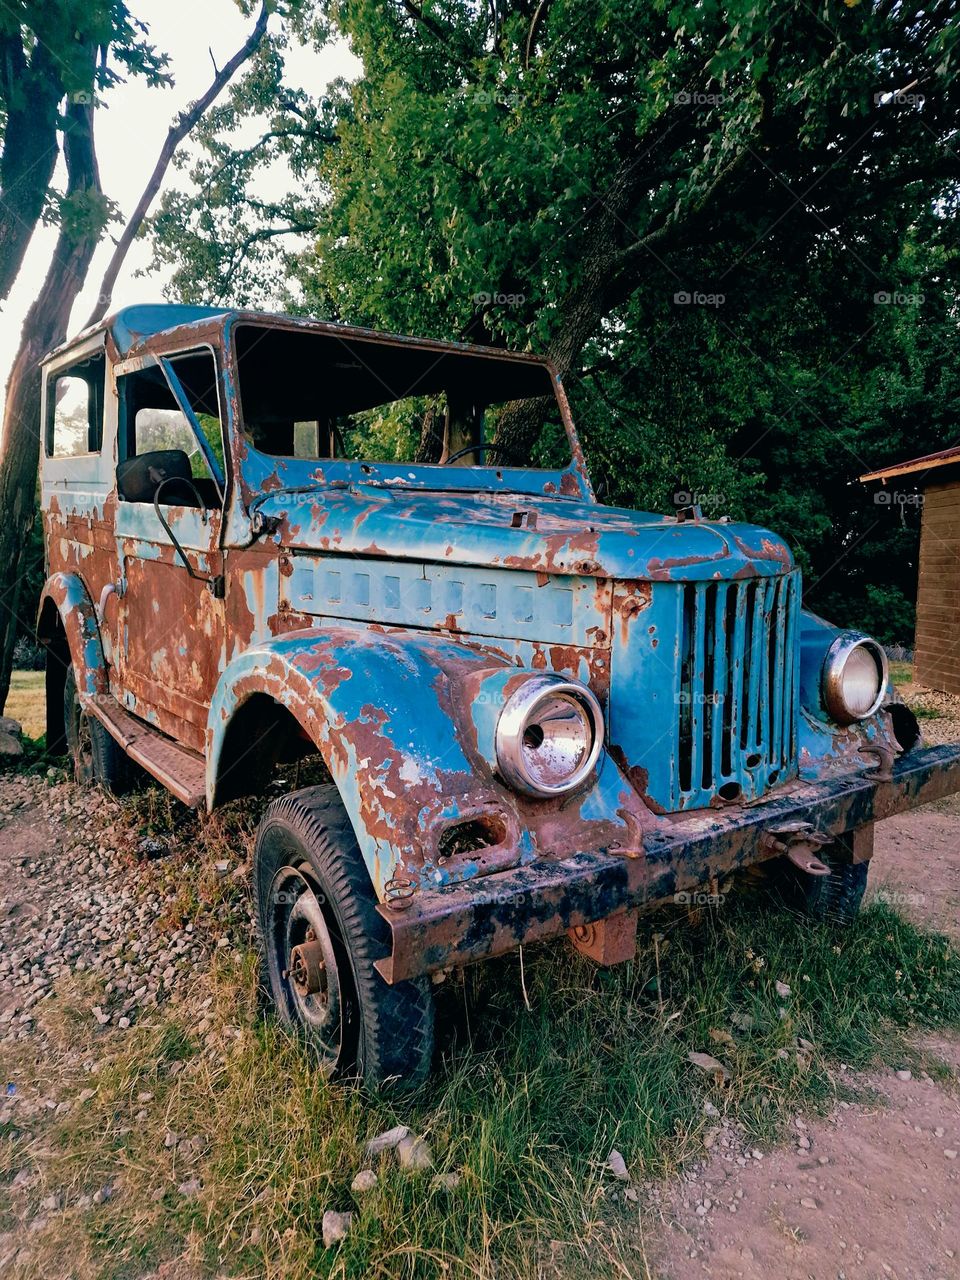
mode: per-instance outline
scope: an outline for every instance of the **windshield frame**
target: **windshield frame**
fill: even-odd
[[[280,492],[306,492],[327,487],[382,486],[392,489],[531,493],[593,499],[592,489],[561,379],[550,361],[534,355],[508,352],[476,345],[397,336],[361,328],[314,320],[249,313],[233,313],[225,322],[224,349],[234,411],[234,438],[242,488],[252,497]],[[474,358],[535,365],[547,372],[571,454],[569,463],[561,469],[540,469],[494,462],[466,466],[435,463],[293,457],[273,455],[257,449],[244,429],[235,331],[244,326],[299,332],[308,331],[358,342],[429,352],[462,354]]]

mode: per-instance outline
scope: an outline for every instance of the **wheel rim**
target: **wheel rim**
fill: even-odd
[[[285,1021],[303,1028],[320,1054],[323,1068],[330,1072],[339,1062],[343,1037],[343,1008],[340,967],[318,889],[299,868],[286,866],[279,869],[272,883],[269,902],[268,965],[275,1002]]]

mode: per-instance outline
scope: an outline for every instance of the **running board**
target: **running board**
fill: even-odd
[[[178,745],[151,726],[131,715],[112,697],[101,697],[90,708],[130,758],[140,765],[153,777],[168,789],[186,806],[195,809],[204,803],[206,795],[206,772],[204,758]]]

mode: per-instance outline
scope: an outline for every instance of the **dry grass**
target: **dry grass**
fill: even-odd
[[[5,714],[19,721],[23,727],[24,736],[33,739],[41,738],[46,733],[45,710],[44,673],[31,671],[13,671],[11,678],[10,689],[5,708]]]

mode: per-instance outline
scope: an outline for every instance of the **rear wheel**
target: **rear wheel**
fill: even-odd
[[[376,909],[376,899],[349,820],[335,787],[326,784],[292,793],[269,805],[259,828],[254,856],[254,897],[263,950],[264,983],[283,1022],[303,1030],[319,1056],[322,1068],[329,1077],[360,1079],[369,1087],[410,1089],[423,1082],[429,1072],[433,1045],[433,997],[427,979],[387,984],[373,965],[389,953],[389,928]]]
[[[63,715],[66,744],[72,762],[75,781],[81,785],[100,784],[115,795],[123,794],[132,787],[136,776],[133,763],[99,720],[89,714],[81,705],[77,689],[74,669],[70,667],[66,674],[63,689]]]

